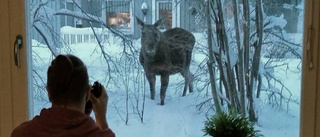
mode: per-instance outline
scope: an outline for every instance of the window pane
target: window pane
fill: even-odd
[[[128,1],[107,1],[106,4],[106,8],[107,14],[106,12],[107,21],[107,25],[110,27],[122,30],[129,30],[131,29],[130,18],[130,2]]]
[[[31,14],[33,27],[32,31],[33,63],[34,114],[38,115],[43,107],[47,108],[51,106],[46,89],[46,75],[48,67],[56,54],[73,54],[81,58],[87,66],[91,84],[95,81],[101,82],[106,88],[109,94],[108,117],[109,127],[119,136],[126,136],[143,137],[147,136],[162,137],[182,137],[186,136],[199,137],[204,135],[205,122],[217,113],[216,102],[225,112],[234,111],[241,115],[242,108],[248,118],[254,113],[255,127],[262,134],[267,137],[299,137],[301,69],[304,1],[298,0],[262,0],[262,5],[258,6],[257,0],[242,0],[234,6],[233,0],[221,0],[219,10],[219,3],[215,0],[210,4],[205,0],[185,0],[181,1],[159,0],[146,1],[148,5],[148,12],[146,16],[146,22],[151,24],[162,17],[165,21],[157,27],[163,32],[177,26],[191,32],[195,37],[196,41],[190,58],[183,58],[177,62],[184,62],[191,58],[190,72],[195,76],[192,80],[194,92],[182,97],[182,93],[184,89],[184,77],[178,73],[170,76],[166,91],[164,106],[160,106],[160,99],[161,81],[160,76],[156,76],[155,99],[151,99],[150,86],[140,61],[141,41],[141,32],[140,27],[135,20],[135,16],[142,19],[141,3],[145,1],[133,0],[81,1],[66,0],[62,1],[50,1],[43,3],[39,0],[30,0],[30,11],[40,10]],[[159,43],[181,42],[179,46],[188,44],[189,39],[183,39],[181,35],[174,35]],[[152,34],[149,39],[157,40],[160,35]],[[173,62],[165,60],[167,64],[159,67],[164,69]],[[149,61],[159,60],[170,55],[166,54],[160,57]],[[210,5],[211,10],[207,14],[206,9]],[[213,93],[217,93],[217,99],[215,99]],[[159,44],[149,44],[154,47]],[[173,50],[165,49],[167,53]],[[208,20],[212,22],[208,26]],[[215,74],[213,79],[211,74]]]

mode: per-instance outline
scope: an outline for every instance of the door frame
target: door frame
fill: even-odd
[[[319,49],[320,25],[319,19],[320,15],[320,7],[319,9],[320,1],[318,0],[312,0],[308,1],[305,1],[305,9],[309,9],[304,11],[305,12],[304,19],[304,33],[302,67],[301,90],[300,125],[300,137],[320,137],[320,130],[320,108],[320,94],[320,90],[319,86],[320,79],[319,66],[320,62],[319,58],[320,48]]]
[[[1,64],[0,69],[0,85],[1,89],[0,96],[0,136],[10,136],[13,129],[15,127],[23,121],[27,120],[30,114],[28,110],[29,104],[28,99],[31,95],[27,92],[31,90],[31,88],[27,86],[30,85],[31,80],[29,80],[28,75],[30,76],[31,72],[29,72],[31,66],[30,62],[28,64],[27,61],[33,61],[31,59],[27,59],[27,49],[31,48],[26,35],[26,29],[31,28],[26,26],[26,22],[25,18],[26,12],[25,1],[5,0],[0,0],[0,8],[1,12],[0,17],[0,26],[2,31],[0,34],[1,43],[0,50],[0,60]],[[14,60],[14,55],[13,51],[16,38],[17,35],[21,35],[23,37],[23,41],[22,47],[20,50],[20,67],[16,66]]]

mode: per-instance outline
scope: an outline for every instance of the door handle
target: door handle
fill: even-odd
[[[22,46],[23,42],[23,37],[21,35],[17,35],[16,38],[14,45],[14,55],[15,65],[19,67],[20,65],[20,49],[21,49],[23,45]]]

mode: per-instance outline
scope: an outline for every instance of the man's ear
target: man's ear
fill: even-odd
[[[85,94],[85,98],[86,102],[90,100],[90,96],[91,86],[89,86],[88,90],[86,90]]]
[[[51,93],[49,89],[48,90],[48,86],[46,86],[46,88],[48,95],[49,101],[52,102]]]
[[[142,28],[143,28],[144,24],[144,22],[137,17],[136,17],[138,25]]]

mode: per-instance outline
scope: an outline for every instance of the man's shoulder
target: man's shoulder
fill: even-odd
[[[97,136],[102,137],[116,137],[114,133],[111,129],[108,128],[103,130],[100,129],[91,134],[90,137],[99,137]]]
[[[11,134],[11,137],[22,137],[20,136],[28,137],[24,135],[28,135],[29,130],[30,131],[29,127],[30,128],[31,121],[27,121],[25,122],[24,122],[19,125],[15,128],[14,129]]]
[[[86,129],[88,134],[87,133],[87,137],[115,137],[115,135],[113,131],[109,128],[101,129],[91,117],[87,119],[87,125],[82,125],[82,128],[87,127]]]

